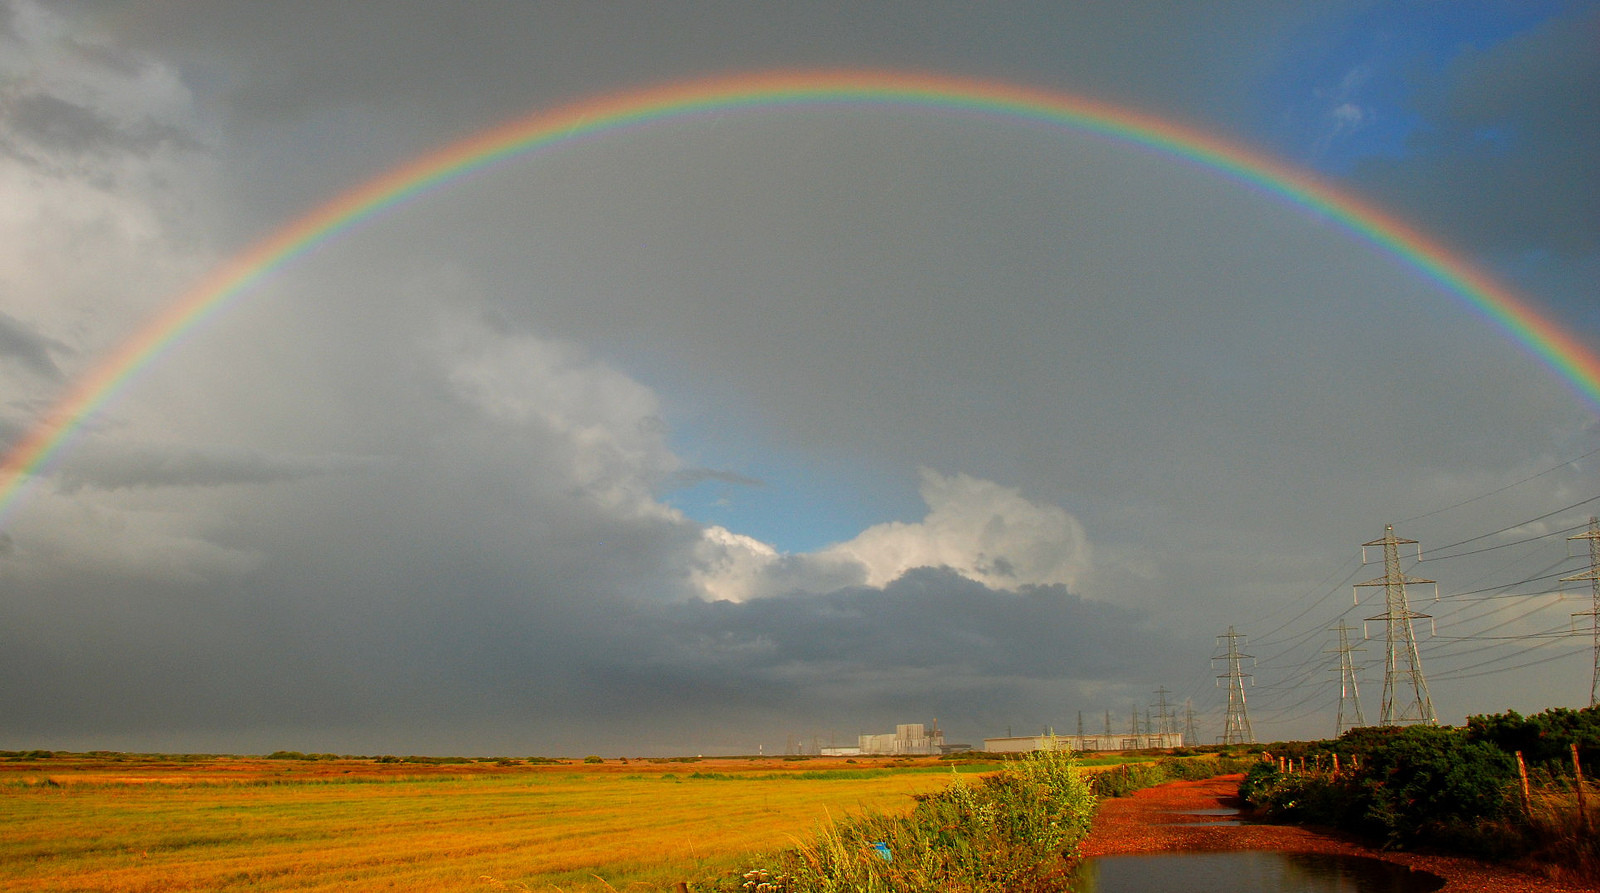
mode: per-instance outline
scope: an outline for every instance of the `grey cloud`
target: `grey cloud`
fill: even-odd
[[[312,477],[368,471],[383,465],[385,460],[373,457],[328,455],[324,456],[271,455],[253,449],[213,447],[202,448],[145,444],[121,446],[91,445],[73,453],[58,472],[61,491],[72,493],[84,488],[107,490],[159,487],[212,487],[247,484],[268,484],[299,480]]]
[[[1419,85],[1414,110],[1422,119],[1405,157],[1366,160],[1355,173],[1360,181],[1386,204],[1403,208],[1474,248],[1512,255],[1546,250],[1573,257],[1600,251],[1600,154],[1592,149],[1600,143],[1600,56],[1593,51],[1600,42],[1600,9],[1576,3],[1569,13],[1485,51],[1467,51],[1447,70]]]
[[[673,487],[688,487],[711,481],[747,487],[765,487],[767,482],[733,471],[705,468],[689,468],[672,472],[667,483]]]
[[[5,141],[14,156],[26,159],[57,157],[63,152],[75,155],[129,153],[145,155],[164,144],[188,150],[196,149],[198,144],[192,137],[173,127],[146,120],[130,123],[119,122],[99,111],[49,94],[35,93],[12,99],[9,105]]]
[[[746,602],[697,602],[661,610],[664,630],[657,647],[642,649],[657,667],[671,673],[698,666],[714,672],[792,679],[816,674],[818,683],[826,683],[828,673],[892,672],[905,669],[932,670],[951,676],[1103,679],[1128,671],[1162,649],[1135,611],[1081,599],[1060,587],[1027,587],[1015,592],[991,589],[947,569],[925,568],[911,571],[882,588],[854,587],[820,595],[801,594],[752,599]]]
[[[33,328],[0,310],[0,355],[12,357],[35,374],[51,381],[60,381],[62,373],[51,354],[66,351],[67,346],[58,341],[43,335]]]
[[[268,566],[239,592],[211,594],[180,582],[147,592],[125,579],[87,579],[50,599],[23,586],[11,610],[28,623],[0,630],[0,671],[34,682],[0,691],[17,733],[48,740],[87,735],[117,741],[171,733],[193,741],[216,729],[230,730],[225,749],[253,752],[287,745],[272,730],[299,727],[300,740],[359,751],[508,746],[511,753],[603,746],[648,749],[652,740],[694,741],[697,747],[731,747],[763,728],[854,729],[924,710],[970,741],[994,732],[997,723],[1060,720],[1059,703],[1086,685],[1107,685],[1128,674],[1147,679],[1173,664],[1173,653],[1202,661],[1209,642],[1185,643],[1156,634],[1133,612],[1084,601],[1058,588],[997,592],[943,570],[917,571],[883,589],[853,588],[818,597],[788,597],[744,603],[647,603],[613,597],[546,563],[544,580],[530,585],[477,559],[451,560],[452,546],[419,544],[386,569],[374,566],[342,588],[329,565]],[[367,562],[379,557],[371,540],[358,553]],[[182,630],[159,619],[183,611]],[[70,665],[72,674],[39,672]],[[92,616],[84,592],[96,592]]]

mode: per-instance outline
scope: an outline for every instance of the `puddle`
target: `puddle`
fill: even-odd
[[[1073,893],[1277,893],[1429,893],[1440,889],[1445,882],[1438,876],[1374,858],[1256,851],[1214,853],[1181,853],[1100,857],[1084,860],[1070,882]]]
[[[1243,825],[1244,821],[1238,818],[1241,814],[1241,810],[1227,807],[1190,810],[1179,810],[1169,811],[1170,815],[1185,817],[1210,818],[1218,818],[1218,821],[1184,821],[1180,823],[1185,827],[1233,827]]]

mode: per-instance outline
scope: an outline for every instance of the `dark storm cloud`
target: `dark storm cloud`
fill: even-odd
[[[383,459],[346,456],[274,456],[250,449],[217,447],[207,448],[147,445],[89,446],[75,453],[64,465],[58,475],[63,492],[71,493],[86,487],[107,490],[159,487],[211,487],[244,484],[271,484],[333,474],[348,474],[381,467]]]
[[[1506,255],[1548,251],[1567,256],[1591,254],[1600,249],[1600,131],[1600,8],[1579,4],[1568,14],[1487,49],[1463,51],[1454,63],[1435,75],[1421,75],[1412,110],[1421,118],[1403,156],[1367,160],[1355,173],[1370,193],[1391,206],[1405,210],[1470,247]]]
[[[67,347],[60,342],[43,335],[30,326],[0,310],[0,356],[10,357],[35,374],[51,381],[59,381],[63,374],[52,357],[53,353],[65,351]]]
[[[829,674],[855,675],[911,669],[939,671],[952,677],[981,676],[1099,679],[1124,672],[1154,649],[1138,613],[1082,599],[1059,587],[1030,587],[1017,592],[995,590],[945,569],[923,568],[909,572],[882,588],[854,587],[822,595],[799,594],[734,602],[697,602],[663,609],[656,647],[638,643],[650,666],[672,675],[699,671],[718,677],[724,673],[827,684]]]
[[[1134,612],[1088,602],[1057,588],[997,592],[943,570],[919,570],[886,587],[733,603],[648,604],[607,594],[546,564],[547,578],[531,586],[514,571],[419,544],[414,557],[341,586],[320,567],[302,566],[290,580],[273,565],[231,592],[181,580],[152,588],[124,578],[81,577],[74,592],[43,593],[21,586],[12,610],[26,621],[0,632],[0,670],[31,683],[0,689],[0,707],[20,720],[19,733],[44,741],[80,734],[133,738],[166,730],[232,729],[238,740],[260,741],[277,728],[318,728],[318,746],[359,749],[462,748],[458,733],[437,734],[454,721],[472,725],[476,742],[494,740],[496,723],[522,730],[523,747],[581,747],[573,732],[648,724],[677,739],[727,745],[781,715],[793,729],[883,723],[884,711],[926,710],[956,723],[954,732],[972,739],[990,732],[970,719],[1001,704],[1027,704],[1038,687],[1061,696],[1075,685],[1149,673],[1181,645],[1150,630]],[[370,730],[339,742],[333,730],[353,725]],[[69,666],[72,674],[36,676],[37,668]],[[187,619],[177,627],[163,619],[177,610]]]

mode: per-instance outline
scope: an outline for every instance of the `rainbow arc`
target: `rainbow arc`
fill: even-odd
[[[0,519],[8,513],[29,480],[46,471],[86,422],[174,345],[265,280],[340,232],[488,167],[582,141],[696,116],[802,108],[881,107],[980,117],[1004,123],[1092,133],[1192,162],[1327,218],[1432,279],[1545,364],[1593,409],[1600,409],[1600,359],[1581,342],[1485,272],[1432,237],[1369,202],[1259,152],[1190,127],[1144,113],[1077,96],[994,81],[884,71],[811,71],[744,74],[658,86],[600,97],[502,123],[399,166],[324,203],[221,264],[119,346],[41,417],[0,463]]]

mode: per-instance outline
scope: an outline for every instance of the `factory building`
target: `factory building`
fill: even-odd
[[[934,755],[942,753],[943,735],[936,723],[930,732],[922,723],[897,725],[894,734],[861,735],[859,739],[860,752],[865,755]]]
[[[886,755],[938,755],[947,751],[943,733],[935,723],[931,729],[921,723],[897,725],[893,733],[859,735],[857,747],[828,747],[820,749],[822,754],[831,756]]]
[[[1146,749],[1170,749],[1184,746],[1184,737],[1182,733],[1170,733],[1107,735],[1047,735],[993,738],[984,739],[984,751],[996,753],[1017,753],[1048,749],[1067,750],[1078,752],[1141,750]]]

